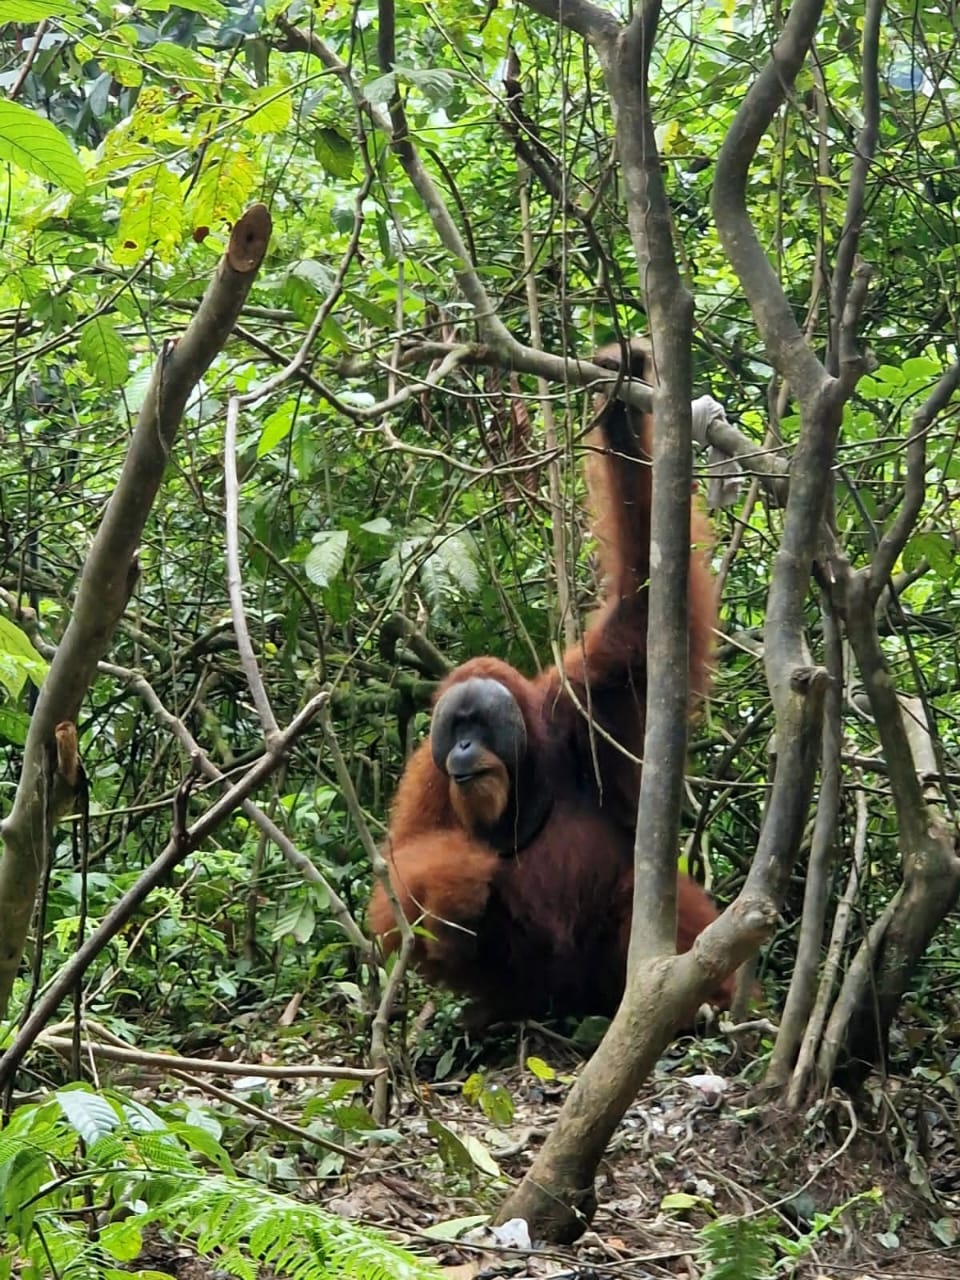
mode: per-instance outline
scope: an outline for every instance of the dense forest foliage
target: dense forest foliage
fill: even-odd
[[[418,1082],[470,1081],[470,1100],[493,1124],[510,1120],[480,1067],[518,1044],[466,1032],[453,999],[380,964],[364,933],[373,864],[403,764],[426,731],[436,683],[462,660],[488,652],[534,674],[580,635],[599,592],[582,477],[597,380],[564,361],[641,332],[672,348],[670,279],[693,305],[690,363],[676,362],[684,404],[708,394],[722,410],[693,462],[699,499],[709,500],[721,613],[712,696],[691,726],[682,786],[680,863],[723,907],[745,895],[720,940],[735,963],[758,950],[742,986],[753,1031],[707,1039],[689,1060],[744,1076],[796,1112],[840,1084],[854,1096],[892,1074],[952,1108],[959,1052],[956,825],[960,753],[960,416],[960,96],[955,3],[799,0],[789,12],[743,0],[607,8],[571,3],[262,4],[0,0],[0,433],[0,1043],[8,1125],[0,1135],[0,1276],[106,1276],[135,1261],[154,1222],[216,1253],[226,1274],[255,1275],[254,1258],[294,1276],[417,1274],[419,1266],[384,1239],[292,1196],[303,1179],[329,1189],[357,1156],[395,1141]],[[507,1184],[488,1152],[427,1110],[419,1157],[460,1177],[485,1211],[503,1202]],[[189,1088],[148,1054],[235,1060],[247,1090]],[[633,67],[650,135],[638,188],[623,141],[634,101],[622,67]],[[749,217],[770,278],[750,262],[731,208],[740,151]],[[312,1082],[277,1132],[279,1080],[312,1079],[335,1060],[345,1078]],[[553,1029],[587,1051],[604,1031],[591,1020]],[[770,110],[752,138],[749,92],[771,86]],[[528,1059],[527,1076],[553,1081],[549,1039]],[[937,1241],[953,1246],[955,1232],[930,1190]],[[731,1275],[714,1259],[707,1241],[703,1275]],[[778,643],[788,631],[793,645],[785,680]],[[782,1242],[749,1275],[770,1276]],[[83,771],[71,769],[74,724]]]

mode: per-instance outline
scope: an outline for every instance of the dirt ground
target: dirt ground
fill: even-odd
[[[957,1280],[960,1272],[960,1161],[957,1097],[950,1078],[875,1082],[857,1108],[841,1095],[832,1095],[797,1116],[764,1103],[743,1079],[681,1049],[665,1060],[621,1122],[598,1175],[599,1209],[591,1228],[573,1248],[528,1247],[522,1232],[493,1235],[476,1220],[496,1208],[509,1184],[523,1176],[565,1097],[577,1065],[573,1057],[544,1072],[525,1044],[521,1067],[490,1069],[437,1086],[398,1084],[394,1121],[400,1141],[365,1143],[365,1155],[337,1177],[308,1179],[302,1191],[340,1215],[380,1227],[430,1258],[453,1280],[552,1277],[556,1280],[662,1280],[668,1276],[696,1280],[707,1273],[701,1230],[729,1215],[741,1222],[722,1280],[741,1280],[747,1265],[738,1259],[756,1234],[773,1245],[769,1274],[812,1280]],[[157,1237],[138,1263],[182,1280],[211,1280],[217,1273],[183,1244],[172,1248]],[[465,1218],[466,1241],[437,1239]],[[342,1139],[357,1147],[357,1132]]]

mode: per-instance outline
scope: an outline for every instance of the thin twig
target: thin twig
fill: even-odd
[[[343,930],[351,944],[358,949],[364,962],[372,960],[372,945],[357,924],[345,902],[331,883],[315,865],[256,803],[248,799],[242,803],[241,809],[266,837],[275,844],[288,864],[304,881],[317,887],[327,898],[332,916]],[[190,756],[197,759],[199,768],[207,779],[227,784],[229,780],[200,747],[182,720],[168,710],[144,674],[104,661],[99,666],[100,671],[126,683],[142,700],[158,721],[172,732]]]

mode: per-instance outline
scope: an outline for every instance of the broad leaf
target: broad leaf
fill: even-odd
[[[16,102],[0,101],[0,160],[5,160],[55,186],[76,194],[83,190],[86,181],[79,160],[67,140],[52,123]]]

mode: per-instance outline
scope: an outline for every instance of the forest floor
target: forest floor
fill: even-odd
[[[576,1059],[551,1045],[549,1069],[526,1040],[515,1058],[525,1066],[489,1067],[441,1085],[398,1086],[393,1121],[398,1139],[360,1146],[361,1130],[340,1139],[366,1153],[337,1176],[308,1176],[301,1193],[345,1217],[379,1227],[436,1263],[450,1280],[625,1280],[699,1279],[706,1271],[703,1230],[727,1215],[758,1227],[720,1228],[731,1262],[723,1280],[757,1274],[812,1280],[956,1280],[960,1275],[960,1109],[949,1080],[875,1083],[857,1109],[839,1093],[799,1115],[762,1103],[732,1068],[725,1075],[696,1048],[678,1048],[648,1081],[619,1126],[598,1174],[599,1209],[590,1230],[571,1248],[526,1248],[522,1234],[491,1232],[479,1222],[503,1200],[506,1186],[521,1178],[554,1121],[576,1070]],[[137,1263],[182,1280],[212,1280],[218,1273],[183,1244],[173,1248],[156,1239]],[[780,1261],[758,1272],[747,1270],[747,1257],[760,1237]],[[304,1103],[298,1090],[288,1096],[291,1120]]]

